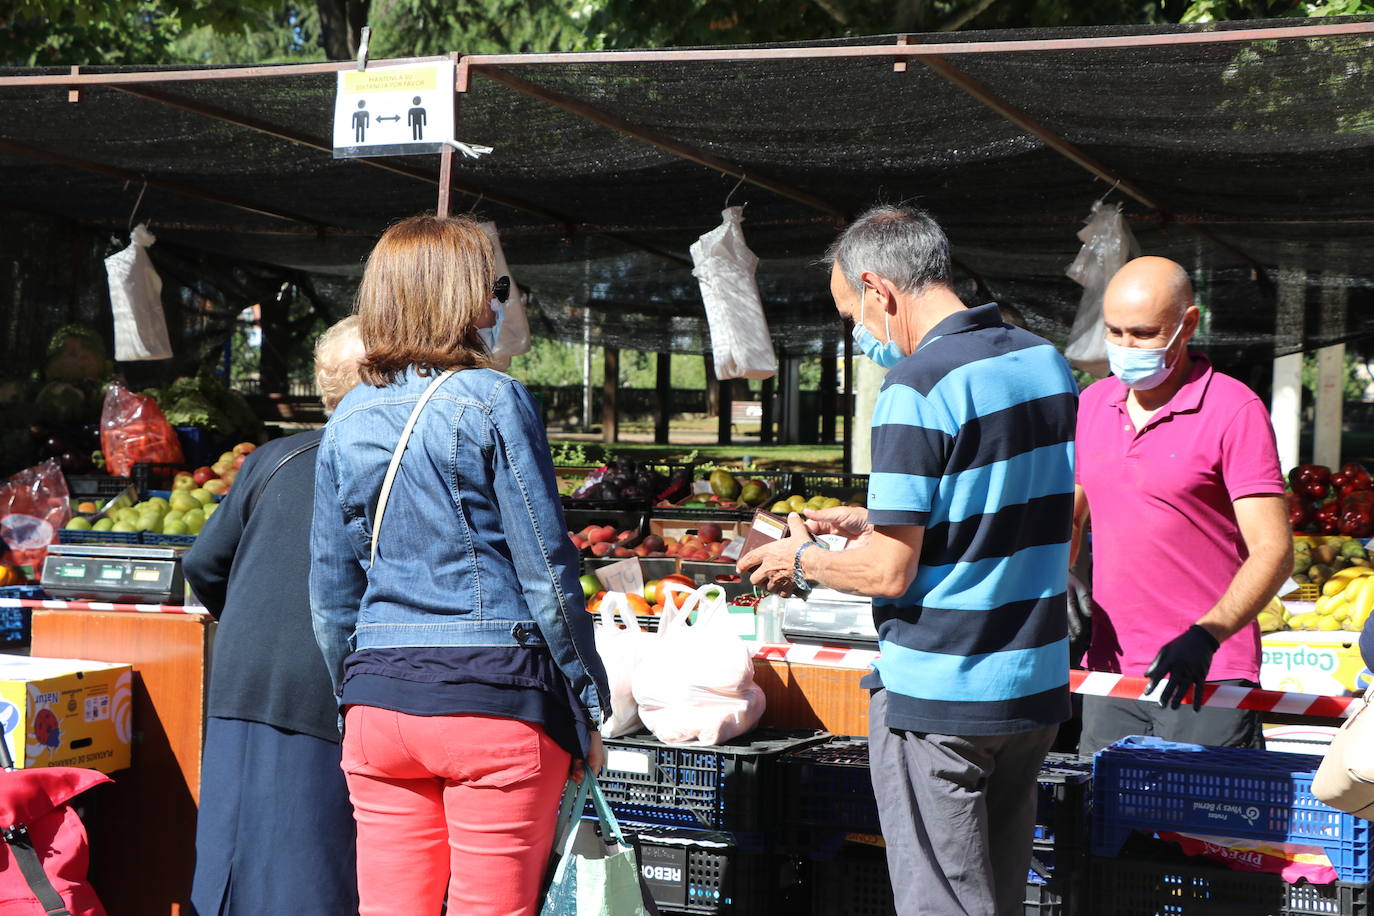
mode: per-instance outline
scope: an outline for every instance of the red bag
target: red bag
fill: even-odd
[[[118,382],[113,382],[106,389],[100,425],[101,445],[108,473],[127,478],[136,462],[185,463],[178,436],[155,401],[149,396],[133,393]]]
[[[0,543],[0,563],[20,568],[30,579],[38,579],[47,547],[57,540],[57,531],[71,519],[69,490],[57,460],[49,459],[37,465],[19,472],[0,484]]]
[[[92,787],[112,780],[98,771],[71,767],[52,767],[15,771],[0,771],[0,902],[0,916],[46,916],[64,912],[76,916],[106,916],[106,912],[86,877],[89,857],[85,828],[68,801]]]

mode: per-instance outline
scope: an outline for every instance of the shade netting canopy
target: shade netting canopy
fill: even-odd
[[[1079,247],[1076,234],[1096,199],[1121,200],[1143,252],[1176,258],[1191,272],[1208,316],[1199,342],[1225,358],[1262,358],[1374,334],[1374,22],[1341,19],[889,36],[656,56],[634,52],[466,58],[468,87],[459,97],[459,138],[496,149],[481,160],[455,159],[453,210],[496,220],[516,279],[533,292],[532,325],[540,335],[639,349],[700,352],[708,346],[702,302],[686,255],[693,240],[717,224],[727,197],[741,205],[772,333],[781,352],[800,355],[833,347],[842,334],[818,260],[844,220],[876,202],[912,201],[932,211],[951,237],[959,291],[971,303],[996,299],[1020,306],[1034,330],[1063,343],[1082,291],[1063,274]],[[65,219],[96,232],[124,234],[135,198],[170,260],[234,265],[265,279],[224,297],[259,295],[279,277],[304,277],[329,312],[344,314],[367,251],[388,222],[435,207],[438,156],[335,161],[327,150],[336,75],[298,66],[206,72],[81,68],[80,101],[70,102],[65,70],[0,71],[0,206],[10,224],[28,214]],[[16,314],[44,306],[12,289],[0,292],[11,347]],[[895,67],[890,48],[937,45],[946,52]],[[836,56],[863,47],[887,49],[872,56]],[[1206,40],[1243,31],[1244,41]]]

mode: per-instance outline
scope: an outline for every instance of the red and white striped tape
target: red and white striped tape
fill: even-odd
[[[69,601],[52,599],[45,600],[33,599],[0,598],[0,607],[26,607],[39,609],[107,611],[199,615],[208,615],[207,610],[201,607],[152,604],[131,604],[73,600]]]
[[[1304,694],[1227,685],[1208,684],[1204,690],[1203,705],[1218,708],[1237,708],[1284,714],[1339,718],[1352,714],[1355,698]],[[867,670],[880,653],[873,650],[803,644],[768,644],[755,645],[753,655],[757,658],[856,670]],[[1108,673],[1070,670],[1070,688],[1074,693],[1154,702],[1154,696],[1145,694],[1147,678]],[[1184,701],[1191,702],[1191,692]]]

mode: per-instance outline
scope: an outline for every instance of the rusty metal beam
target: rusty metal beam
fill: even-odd
[[[144,182],[150,187],[272,218],[314,227],[318,232],[323,233],[336,227],[310,217],[238,199],[224,194],[145,175],[137,172],[86,160],[5,139],[0,139],[0,151],[6,151],[37,160],[50,162],[126,181]]]
[[[780,61],[791,60],[887,58],[905,59],[976,54],[1097,51],[1130,48],[1218,44],[1289,39],[1305,39],[1355,35],[1374,35],[1374,22],[1364,22],[1263,28],[1248,28],[1154,34],[1052,39],[951,42],[901,46],[895,44],[807,47],[659,50],[468,55],[460,63],[460,86],[465,84],[467,71],[492,67],[591,64]]]
[[[921,62],[954,85],[1010,122],[1039,139],[1056,152],[1150,208],[1157,211],[1168,221],[1172,218],[1171,211],[1137,184],[1121,175],[1080,148],[1043,125],[1019,108],[1013,105],[994,92],[985,84],[964,72],[939,56],[921,58]],[[1186,228],[1245,261],[1257,270],[1264,269],[1260,262],[1243,251],[1196,224],[1191,222]]]
[[[679,157],[742,180],[831,215],[840,220],[848,220],[849,213],[815,196],[774,179],[748,173],[744,167],[708,152],[697,149],[651,129],[638,126],[579,100],[532,83],[498,68],[483,68],[477,72],[485,77],[522,93],[546,102],[580,117],[657,147]]]
[[[250,66],[185,70],[147,70],[118,72],[0,77],[0,87],[61,86],[108,86],[150,83],[189,82],[223,79],[274,78],[328,74],[357,68],[356,60],[331,62]],[[372,61],[372,66],[423,63],[449,60],[446,55]]]

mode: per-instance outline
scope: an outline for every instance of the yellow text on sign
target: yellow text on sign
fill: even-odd
[[[379,70],[365,71],[347,71],[343,74],[345,91],[349,94],[388,92],[411,92],[437,89],[436,71],[432,68],[409,70],[402,72],[389,72],[384,68]]]

